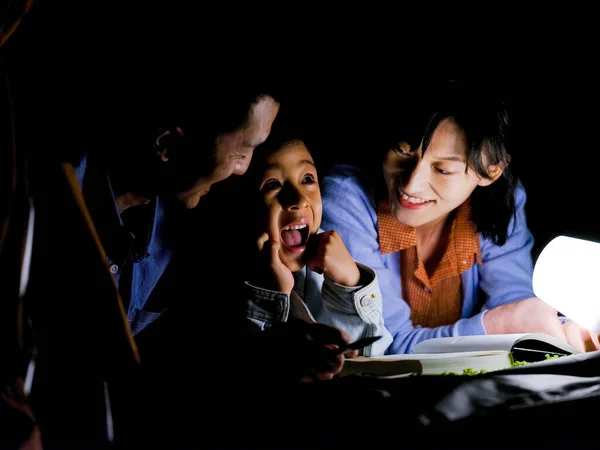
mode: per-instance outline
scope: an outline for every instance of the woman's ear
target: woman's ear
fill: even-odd
[[[170,159],[170,154],[174,149],[177,140],[184,136],[183,130],[179,127],[172,128],[162,129],[158,132],[160,133],[157,137],[154,144],[157,154],[162,162],[166,162]]]
[[[481,178],[478,184],[480,186],[489,186],[501,176],[505,167],[507,167],[503,164],[496,164],[488,166],[487,170],[488,174],[488,178]]]

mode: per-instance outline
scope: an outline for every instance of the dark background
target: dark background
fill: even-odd
[[[227,3],[184,6],[175,2],[158,2],[152,6],[123,6],[43,0],[35,4],[12,48],[12,57],[21,63],[16,75],[17,111],[24,122],[33,117],[43,127],[44,151],[59,153],[69,147],[83,148],[95,137],[82,134],[82,117],[101,131],[119,109],[118,79],[139,74],[139,84],[144,84],[144,72],[198,70],[198,83],[203,83],[203,73],[218,74],[233,83],[237,77],[266,76],[276,81],[285,94],[285,107],[294,110],[320,143],[319,151],[331,162],[353,152],[369,152],[369,141],[377,132],[379,120],[403,105],[396,99],[422,80],[472,78],[489,82],[503,92],[513,117],[513,166],[528,192],[528,224],[536,239],[534,258],[549,240],[561,233],[600,241],[600,220],[597,216],[600,173],[600,159],[597,136],[599,95],[594,43],[597,33],[586,22],[587,12],[505,10],[469,11],[470,17],[455,11],[420,12],[346,7],[342,9],[290,4],[285,8],[242,6]]]
[[[441,65],[440,70],[433,63],[419,71],[409,64],[413,59],[391,60],[383,47],[379,47],[380,53],[363,54],[342,46],[328,61],[318,60],[318,53],[312,53],[302,72],[296,72],[297,105],[303,110],[305,119],[316,130],[316,135],[329,160],[343,159],[346,153],[374,151],[368,144],[374,138],[382,119],[394,113],[395,108],[402,108],[401,98],[425,80],[470,78],[486,82],[502,93],[508,105],[512,120],[512,166],[526,188],[528,199],[526,206],[529,227],[535,238],[533,253],[534,259],[551,239],[560,234],[600,241],[600,219],[598,213],[600,189],[600,143],[598,138],[600,94],[598,72],[587,50],[593,41],[582,41],[578,47],[570,47],[566,38],[547,49],[540,45],[534,54],[516,44],[509,55],[488,55],[493,61],[481,62],[486,53],[474,53],[471,59],[472,66],[461,65],[463,59],[458,58],[448,65]]]

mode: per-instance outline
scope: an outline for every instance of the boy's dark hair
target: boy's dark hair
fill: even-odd
[[[254,150],[253,159],[248,170],[247,182],[255,182],[257,176],[261,176],[264,169],[264,165],[267,157],[278,150],[297,142],[303,143],[310,153],[318,170],[318,163],[311,149],[311,136],[300,116],[292,109],[287,109],[284,104],[274,122],[268,139]]]
[[[433,134],[443,120],[450,118],[463,129],[467,139],[467,170],[473,170],[482,178],[489,178],[484,161],[484,154],[487,164],[503,165],[504,169],[500,178],[490,185],[485,187],[477,186],[471,197],[472,209],[472,219],[482,236],[489,238],[497,245],[502,245],[506,242],[510,220],[515,216],[514,193],[517,181],[510,168],[509,141],[509,113],[506,105],[501,99],[499,93],[483,83],[468,81],[447,81],[439,84],[425,86],[425,90],[416,89],[398,105],[402,112],[394,116],[390,122],[386,123],[378,145],[383,153],[405,141],[413,148],[418,148],[421,143],[426,151]],[[387,189],[382,185],[381,166],[379,165],[375,180],[379,180],[376,190],[378,199],[387,197]]]
[[[287,146],[301,141],[311,154],[318,170],[318,162],[311,150],[311,138],[303,120],[292,105],[284,104],[274,122],[267,140],[254,149],[252,160],[246,173],[240,177],[230,177],[226,183],[221,183],[217,190],[222,192],[226,190],[225,198],[235,199],[236,207],[234,211],[225,207],[223,214],[231,218],[223,220],[226,226],[235,228],[227,234],[237,236],[235,245],[238,256],[238,261],[245,261],[240,265],[245,269],[239,274],[251,279],[252,267],[255,262],[256,246],[255,241],[264,226],[264,222],[257,218],[257,206],[262,205],[262,195],[259,189],[259,183],[263,176],[266,164],[266,159],[272,154]],[[240,231],[239,217],[249,218]],[[222,200],[220,204],[226,204]]]

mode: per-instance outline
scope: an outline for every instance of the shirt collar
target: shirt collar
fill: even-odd
[[[377,209],[380,251],[382,255],[397,252],[417,245],[416,232],[416,228],[402,224],[392,216],[388,200],[383,200],[378,203]],[[471,206],[470,201],[466,200],[462,205],[457,208],[455,217],[452,226],[450,241],[456,249],[460,249],[457,256],[462,259],[470,259],[474,256],[480,266],[482,264],[479,237],[475,225],[472,221],[471,216]]]
[[[383,200],[378,203],[377,211],[378,219],[379,241],[381,254],[387,254],[399,251],[417,245],[416,233],[416,229],[407,225],[401,224],[392,216],[388,200]]]
[[[110,263],[116,264],[121,268],[131,254],[133,261],[138,262],[149,256],[156,233],[156,229],[162,215],[162,209],[157,198],[148,205],[143,205],[153,209],[148,215],[148,232],[144,235],[134,235],[125,225],[119,212],[113,187],[107,174],[96,170],[88,165],[85,175],[83,190],[87,205],[101,241]]]

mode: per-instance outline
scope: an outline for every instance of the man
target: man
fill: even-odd
[[[90,50],[90,58],[71,58],[70,47],[42,45],[36,52],[24,51],[17,84],[23,134],[22,147],[27,149],[32,168],[32,187],[41,222],[34,258],[36,262],[30,288],[34,330],[45,345],[40,351],[33,391],[43,435],[59,439],[70,429],[77,428],[80,439],[96,439],[87,432],[93,429],[102,434],[103,411],[94,406],[94,418],[86,413],[92,410],[90,398],[101,396],[106,374],[96,372],[96,366],[79,371],[81,355],[89,356],[91,339],[99,350],[113,348],[102,344],[116,322],[104,320],[112,311],[102,309],[114,299],[96,292],[97,301],[90,302],[89,290],[100,290],[79,278],[86,265],[70,251],[80,244],[65,232],[74,219],[61,213],[68,202],[56,162],[70,156],[92,225],[101,245],[106,264],[118,286],[129,325],[138,345],[141,363],[133,372],[112,373],[107,392],[112,402],[116,438],[138,432],[128,424],[128,412],[137,418],[170,413],[166,405],[180,396],[173,384],[187,367],[188,357],[202,354],[212,326],[199,333],[192,328],[198,303],[205,293],[182,278],[181,267],[187,267],[190,261],[183,252],[194,229],[184,228],[188,210],[198,205],[213,185],[233,175],[243,175],[251,161],[253,148],[266,139],[279,109],[278,95],[256,86],[270,84],[262,81],[262,75],[237,74],[232,66],[197,52],[193,58],[167,47],[165,53],[152,47],[147,58],[109,48],[107,59]],[[310,332],[302,325],[272,338],[257,338],[254,344],[246,340],[246,349],[259,352],[276,351],[288,341],[290,355]],[[50,56],[62,51],[66,55],[53,61],[54,71],[40,80],[31,80]],[[196,239],[206,265],[214,248],[210,234]],[[244,324],[228,320],[217,330],[224,334],[237,334]],[[217,296],[224,312],[235,308],[229,292]],[[332,336],[318,341],[343,342],[343,334],[331,328]],[[338,356],[335,365],[324,370],[327,378],[342,368]],[[73,412],[67,415],[54,413],[57,402]],[[190,61],[203,67],[201,73],[177,61]],[[81,71],[82,67],[100,60],[101,64],[92,71]],[[295,366],[289,370],[302,372],[312,368]],[[178,319],[185,318],[188,326],[178,328]],[[152,425],[137,422],[146,432]],[[240,342],[232,336],[228,343]],[[312,347],[315,340],[305,342]],[[81,151],[83,156],[71,157]]]
[[[256,87],[267,83],[248,76],[233,83],[207,76],[201,81],[190,71],[185,75],[159,77],[152,97],[121,95],[115,90],[115,104],[120,108],[118,126],[76,165],[87,206],[107,255],[107,263],[117,282],[131,328],[140,351],[141,369],[123,378],[121,395],[116,400],[115,416],[123,434],[139,439],[139,431],[166,428],[185,435],[187,417],[176,414],[188,408],[179,402],[184,391],[192,403],[211,404],[214,412],[225,405],[245,405],[258,388],[266,395],[278,393],[277,386],[289,388],[301,380],[330,378],[341,370],[344,356],[325,347],[329,344],[344,345],[350,339],[342,331],[321,325],[293,322],[258,335],[247,335],[242,309],[238,308],[240,296],[234,285],[226,290],[215,289],[214,277],[227,280],[231,273],[221,263],[225,247],[218,240],[226,238],[214,213],[219,209],[205,208],[196,215],[200,222],[215,222],[214,234],[190,219],[190,211],[200,204],[215,184],[233,175],[244,175],[251,161],[253,149],[266,140],[279,109],[279,95]],[[216,423],[231,417],[227,408],[212,416]],[[138,117],[135,124],[127,121],[131,117]]]
[[[185,208],[194,208],[214,184],[232,175],[242,175],[247,170],[254,148],[266,139],[279,108],[279,102],[272,96],[256,91],[212,85],[205,88],[210,94],[195,97],[193,92],[177,92],[170,86],[170,97],[144,103],[139,99],[130,108],[125,108],[125,115],[139,111],[141,106],[146,107],[144,114],[138,113],[138,125],[120,124],[116,132],[110,133],[111,142],[105,142],[80,160],[76,168],[88,208],[107,254],[109,268],[117,281],[132,331],[136,335],[161,315],[168,306],[172,284],[162,281],[171,277],[168,268],[172,259],[176,240],[181,231],[178,225]],[[203,103],[200,107],[193,104],[193,100]]]

